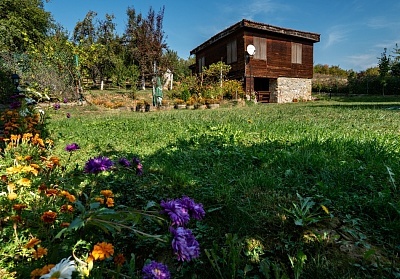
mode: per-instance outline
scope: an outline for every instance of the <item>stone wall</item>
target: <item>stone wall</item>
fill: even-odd
[[[307,101],[311,100],[312,84],[311,79],[293,78],[280,77],[275,80],[270,80],[270,91],[271,93],[270,102],[275,103],[284,103],[300,101]]]

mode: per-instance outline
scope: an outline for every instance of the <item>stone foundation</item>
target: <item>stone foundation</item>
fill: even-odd
[[[270,103],[285,103],[303,101],[307,101],[311,100],[312,84],[311,79],[293,78],[280,77],[275,80],[270,79],[270,89],[269,87],[271,93],[270,98]]]

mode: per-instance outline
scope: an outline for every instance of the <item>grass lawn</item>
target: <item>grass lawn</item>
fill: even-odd
[[[193,230],[201,246],[201,257],[197,261],[175,266],[174,278],[400,278],[400,196],[398,178],[400,174],[400,99],[350,99],[337,98],[312,102],[287,104],[249,104],[244,107],[232,107],[226,104],[215,110],[185,110],[153,111],[144,113],[86,105],[82,106],[61,106],[60,110],[47,109],[50,118],[48,129],[56,147],[55,153],[67,164],[67,173],[72,174],[82,170],[87,159],[102,155],[113,159],[137,156],[142,161],[144,173],[142,177],[113,176],[112,182],[103,181],[115,194],[116,203],[142,208],[150,201],[158,202],[187,195],[203,205],[206,211],[204,220],[194,223]],[[165,255],[168,247],[151,243],[152,250],[145,249],[146,240],[132,244],[128,234],[122,233],[115,236],[115,241],[128,252],[137,255],[138,264],[150,256]],[[70,157],[63,149],[72,142],[78,143],[81,149]],[[71,183],[68,179],[61,180],[59,185]],[[67,111],[72,116],[66,119]]]

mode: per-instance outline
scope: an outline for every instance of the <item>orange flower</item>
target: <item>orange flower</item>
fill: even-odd
[[[104,204],[104,199],[100,197],[96,197],[98,198],[95,198],[95,201],[99,202],[100,204]]]
[[[49,189],[45,190],[45,193],[47,197],[56,197],[58,193],[58,190],[56,189]]]
[[[100,193],[106,198],[112,197],[113,196],[113,192],[110,190],[101,190]]]
[[[56,220],[57,214],[57,213],[51,211],[47,211],[46,213],[45,211],[41,217],[41,220],[46,223],[52,223]]]
[[[34,270],[30,273],[31,279],[34,279],[38,277],[43,275],[47,273],[45,273],[43,274],[42,271],[42,269],[38,268]]]
[[[60,211],[66,213],[64,212],[68,212],[72,213],[74,210],[73,206],[71,205],[62,205]]]
[[[110,257],[114,254],[114,249],[112,244],[104,242],[100,242],[102,243],[97,243],[94,247],[94,248],[91,254],[95,260],[103,260]]]
[[[65,228],[70,226],[70,223],[66,222],[64,222],[60,224],[60,227]]]
[[[44,184],[41,184],[38,189],[40,194],[41,192],[46,190],[47,188],[48,187]]]
[[[30,240],[24,247],[28,249],[33,248],[33,247],[41,242],[42,241],[34,237],[30,239]]]
[[[14,204],[13,207],[13,209],[17,211],[21,211],[23,209],[27,207],[27,205],[23,204]]]
[[[56,265],[53,264],[47,264],[49,265],[45,265],[41,270],[42,274],[40,275],[44,275],[49,273],[51,269]]]
[[[125,258],[123,254],[119,254],[115,256],[114,259],[114,263],[118,266],[122,266],[124,264],[125,260]]]
[[[11,216],[10,219],[15,223],[21,223],[22,221],[22,220],[21,216],[17,215],[15,216]]]
[[[71,202],[75,202],[76,200],[75,196],[70,194],[67,196],[66,196],[69,201]]]
[[[35,249],[32,254],[34,259],[36,259],[36,260],[42,257],[48,253],[48,249],[46,248],[38,247],[36,251]]]
[[[114,205],[114,200],[111,198],[107,198],[107,199],[106,203],[107,207],[113,207]]]

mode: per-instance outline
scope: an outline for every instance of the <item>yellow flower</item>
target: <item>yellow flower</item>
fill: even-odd
[[[48,253],[48,249],[46,248],[38,247],[36,251],[35,249],[32,254],[34,259],[36,259],[36,260],[42,257]]]
[[[321,208],[323,209],[326,214],[329,214],[329,209],[325,206],[321,204]]]
[[[31,181],[27,178],[23,178],[19,179],[16,183],[19,185],[24,186],[29,186],[31,185]]]
[[[9,193],[8,195],[8,199],[11,200],[15,200],[17,198],[17,194],[12,192],[13,193]]]
[[[21,171],[26,173],[30,173],[29,172],[35,175],[36,177],[38,173],[38,170],[36,169],[31,165],[32,166],[23,166]]]
[[[12,166],[14,167],[10,167],[6,169],[6,171],[8,175],[17,174],[21,172],[22,170],[22,166]]]
[[[114,254],[114,249],[112,244],[104,242],[100,242],[102,243],[97,243],[94,247],[94,248],[91,254],[94,259],[97,260],[103,260],[110,257]]]
[[[37,238],[34,237],[30,239],[30,240],[24,247],[28,249],[33,248],[33,247],[41,242],[42,241]]]

